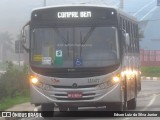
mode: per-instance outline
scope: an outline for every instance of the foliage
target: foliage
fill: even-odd
[[[141,67],[142,75],[143,76],[145,76],[148,77],[146,76],[151,77],[160,77],[160,67],[150,66],[148,67]]]
[[[14,105],[23,103],[28,102],[30,98],[29,99],[29,95],[24,95],[26,96],[17,96],[13,98],[8,97],[3,99],[3,100],[0,101],[0,111],[2,111],[14,106]]]
[[[12,64],[14,63],[8,62],[7,63],[6,73],[2,74],[0,77],[0,100],[4,99],[2,98],[11,97],[11,98],[22,95],[26,95],[29,87],[29,84],[27,78],[28,80],[27,66],[23,66],[22,68],[19,68],[14,65]]]
[[[6,69],[6,63],[2,62],[0,62],[0,71],[5,71]]]
[[[8,32],[1,32],[0,35],[0,41],[1,45],[0,43],[0,48],[2,52],[0,53],[2,53],[2,57],[0,58],[3,62],[7,60],[8,59],[9,59],[7,55],[8,51],[9,53],[13,53],[14,49],[13,39],[11,34]]]
[[[12,39],[13,41],[12,35],[8,32],[3,32],[1,33],[0,34],[0,42],[3,44],[8,44],[9,46],[12,45]]]

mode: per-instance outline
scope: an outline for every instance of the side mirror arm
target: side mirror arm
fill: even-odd
[[[24,31],[25,27],[29,25],[30,25],[30,21],[28,21],[22,28],[21,34],[22,38],[22,42],[23,44],[22,45],[24,49],[27,53],[30,52],[30,49],[25,46],[24,44],[26,43],[26,39],[24,33],[25,35]]]
[[[30,51],[29,47],[28,49],[24,44],[22,46],[27,53],[31,52]]]

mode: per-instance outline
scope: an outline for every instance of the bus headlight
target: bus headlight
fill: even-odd
[[[31,76],[30,78],[30,82],[34,85],[39,86],[37,87],[42,87],[43,86],[42,82],[39,81],[38,77],[34,76]]]
[[[120,77],[116,76],[115,75],[112,79],[114,83],[116,83],[120,81]]]
[[[31,81],[33,84],[37,84],[38,82],[38,78],[34,77],[33,78],[32,76]]]
[[[110,87],[120,82],[120,75],[118,74],[114,76],[109,80],[107,81],[107,85]]]
[[[40,81],[39,81],[38,77],[34,76],[31,76],[30,78],[30,82],[34,85],[42,89],[46,90],[50,90],[51,86],[43,83]]]

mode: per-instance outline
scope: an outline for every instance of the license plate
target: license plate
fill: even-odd
[[[82,98],[82,93],[80,92],[77,92],[73,93],[68,93],[68,98]]]

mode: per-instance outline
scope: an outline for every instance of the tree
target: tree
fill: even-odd
[[[1,42],[0,47],[0,51],[1,49],[0,58],[1,56],[0,60],[1,58],[3,62],[5,62],[7,57],[6,54],[7,56],[7,51],[12,52],[13,50],[13,42],[12,41],[13,39],[10,33],[6,32],[2,32],[1,34],[0,32],[0,44]]]
[[[28,67],[26,66],[24,66],[20,68],[16,66],[11,62],[7,62],[7,68],[5,73],[0,76],[0,100],[6,97],[14,97],[20,95],[26,95],[26,91],[27,93],[29,89],[28,72]]]

